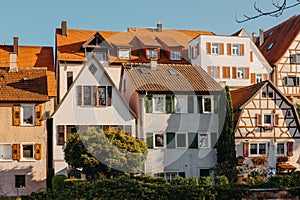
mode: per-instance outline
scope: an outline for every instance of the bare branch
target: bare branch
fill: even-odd
[[[279,3],[275,3],[274,0],[272,0],[272,4],[275,9],[270,11],[264,11],[256,5],[256,1],[254,4],[254,8],[255,10],[258,14],[253,16],[243,15],[244,19],[238,19],[237,14],[237,12],[235,18],[236,22],[241,23],[258,18],[264,16],[278,17],[282,15],[285,10],[295,7],[299,5],[300,5],[300,0],[297,0],[294,4],[288,5],[287,4],[287,0],[284,0],[281,5]]]

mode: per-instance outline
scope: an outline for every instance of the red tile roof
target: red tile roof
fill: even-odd
[[[264,42],[262,46],[259,46],[259,36],[257,39],[256,44],[262,53],[271,65],[276,65],[277,63],[284,54],[288,49],[292,42],[296,37],[299,33],[300,29],[300,15],[297,15],[292,17],[286,21],[264,32]],[[273,43],[273,47],[270,49],[268,49],[272,43]]]
[[[36,46],[18,46],[17,65],[18,68],[39,68],[43,67],[47,68],[47,72],[48,90],[48,95],[51,96],[56,96],[56,86],[54,66],[54,62],[53,49],[52,47]],[[10,66],[10,54],[13,50],[13,46],[9,45],[0,45],[0,69],[7,68]]]
[[[15,102],[29,102],[27,101],[34,102],[32,101],[39,102],[44,102],[48,100],[47,79],[47,72],[46,68],[42,69],[43,68],[21,68],[16,72],[9,72],[6,70],[0,70],[0,102],[10,102],[14,101]]]
[[[167,91],[176,92],[209,92],[224,91],[219,84],[200,67],[198,66],[179,64],[157,64],[157,67],[155,69],[151,69],[149,64],[137,64],[125,63],[122,65],[126,68],[126,73],[129,77],[138,92],[152,91],[153,92],[169,92]],[[174,70],[178,73],[176,75],[172,75],[168,70]],[[148,73],[142,73],[141,71],[142,67],[144,69],[148,69]]]

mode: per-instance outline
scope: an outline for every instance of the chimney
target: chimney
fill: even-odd
[[[18,37],[13,37],[13,50],[14,51],[10,52],[10,59],[9,72],[17,72],[18,70],[17,64],[18,48]]]
[[[257,37],[257,36],[256,32],[252,32],[252,40],[255,44]]]
[[[264,42],[264,33],[263,29],[259,29],[259,45],[262,46]]]
[[[61,23],[62,35],[63,37],[67,37],[67,22],[66,21],[62,21]]]
[[[152,70],[157,69],[157,59],[155,58],[150,58],[150,69]]]
[[[17,54],[18,54],[18,37],[13,37],[13,52]]]
[[[159,22],[157,25],[157,32],[162,32],[162,24]]]

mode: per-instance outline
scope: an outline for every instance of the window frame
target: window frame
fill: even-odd
[[[175,114],[176,113],[187,113],[188,111],[188,96],[184,95],[175,95],[174,102],[175,100],[174,105]],[[179,106],[181,107],[179,111],[178,109],[178,105]]]
[[[233,43],[231,46],[231,55],[235,56],[239,56],[240,54],[240,45],[236,43]]]
[[[257,74],[256,75],[256,83],[259,83],[263,81],[263,74],[259,73]]]
[[[9,150],[8,155],[9,156],[5,156],[4,157],[4,152],[5,154],[6,155],[7,152],[3,150],[0,151],[1,155],[0,153],[0,162],[5,161],[12,161],[12,143],[2,143],[1,141],[0,146],[0,150],[1,148],[1,146],[8,146],[8,152]],[[3,155],[2,153],[3,151]]]
[[[160,148],[165,148],[166,144],[165,146],[166,141],[165,143],[166,138],[166,134],[162,133],[153,133],[153,140],[154,144],[153,142],[153,148],[157,149]],[[162,145],[160,146],[161,145],[157,145],[157,140],[156,136],[160,136],[158,135],[162,136]]]
[[[15,175],[15,188],[18,189],[22,189],[26,188],[26,175]],[[19,178],[23,179],[21,181],[23,184],[19,186],[17,186],[18,181],[19,183],[18,178]]]
[[[170,54],[170,60],[181,60],[181,52],[179,51],[171,51]]]
[[[166,113],[166,95],[153,95],[152,98],[153,103],[152,106],[152,113]],[[156,110],[158,107],[156,103],[156,98],[163,98],[162,101],[163,102],[162,109],[164,110],[160,111]]]
[[[250,157],[257,156],[267,156],[268,154],[268,146],[266,142],[250,142],[249,145],[249,155]],[[260,146],[263,145],[265,146],[265,154],[261,154],[260,151]],[[256,145],[256,153],[253,153],[252,155],[251,150],[251,145]]]
[[[24,143],[21,143],[20,148],[20,154],[21,156],[20,161],[33,161],[37,160],[35,158],[35,143],[30,142],[26,143],[28,142]],[[24,157],[24,148],[25,144],[27,146],[31,145],[29,146],[32,146],[32,157]]]
[[[265,125],[269,126],[272,126],[273,124],[273,115],[271,114],[263,114],[263,122],[262,120],[263,124],[262,122],[263,126],[267,126]],[[265,119],[266,116],[270,117],[270,123],[266,123],[266,117]]]
[[[209,138],[210,134],[206,132],[199,132],[198,135],[198,149],[209,149],[211,145],[210,144],[210,136]],[[201,136],[202,135],[206,135],[207,137],[207,145],[205,146],[200,146]]]
[[[203,96],[202,97],[202,101],[203,111],[202,109],[203,113],[213,113],[214,111],[214,104],[213,100],[214,102],[213,96],[209,95],[210,96],[205,95]],[[206,99],[210,99],[210,110],[212,111],[207,111],[206,109],[205,102]]]
[[[156,58],[154,59],[159,59],[159,57],[158,50],[156,49],[147,49],[147,59]],[[153,56],[153,53],[156,52],[155,54],[157,55]]]
[[[128,60],[130,59],[131,51],[131,49],[129,48],[119,48],[117,53],[118,55],[118,57],[119,59]],[[124,53],[121,53],[122,52]]]
[[[185,132],[177,132],[175,135],[176,144],[175,142],[176,148],[182,149],[184,149],[188,148],[188,144],[187,133]],[[178,140],[179,142],[178,138],[178,135],[186,135],[184,136],[185,140],[185,146],[178,146]]]
[[[246,71],[245,67],[237,67],[237,77],[236,75],[237,79],[246,79]]]
[[[211,54],[214,55],[220,55],[220,43],[212,42],[211,45]]]
[[[21,104],[20,107],[20,126],[35,126],[35,104]],[[31,124],[27,123],[24,123],[24,107],[31,107],[32,109],[32,122]]]

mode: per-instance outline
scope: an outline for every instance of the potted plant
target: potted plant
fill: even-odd
[[[263,165],[268,161],[267,157],[259,156],[257,156],[252,159],[252,160],[255,166],[256,164],[256,166],[259,165]]]

